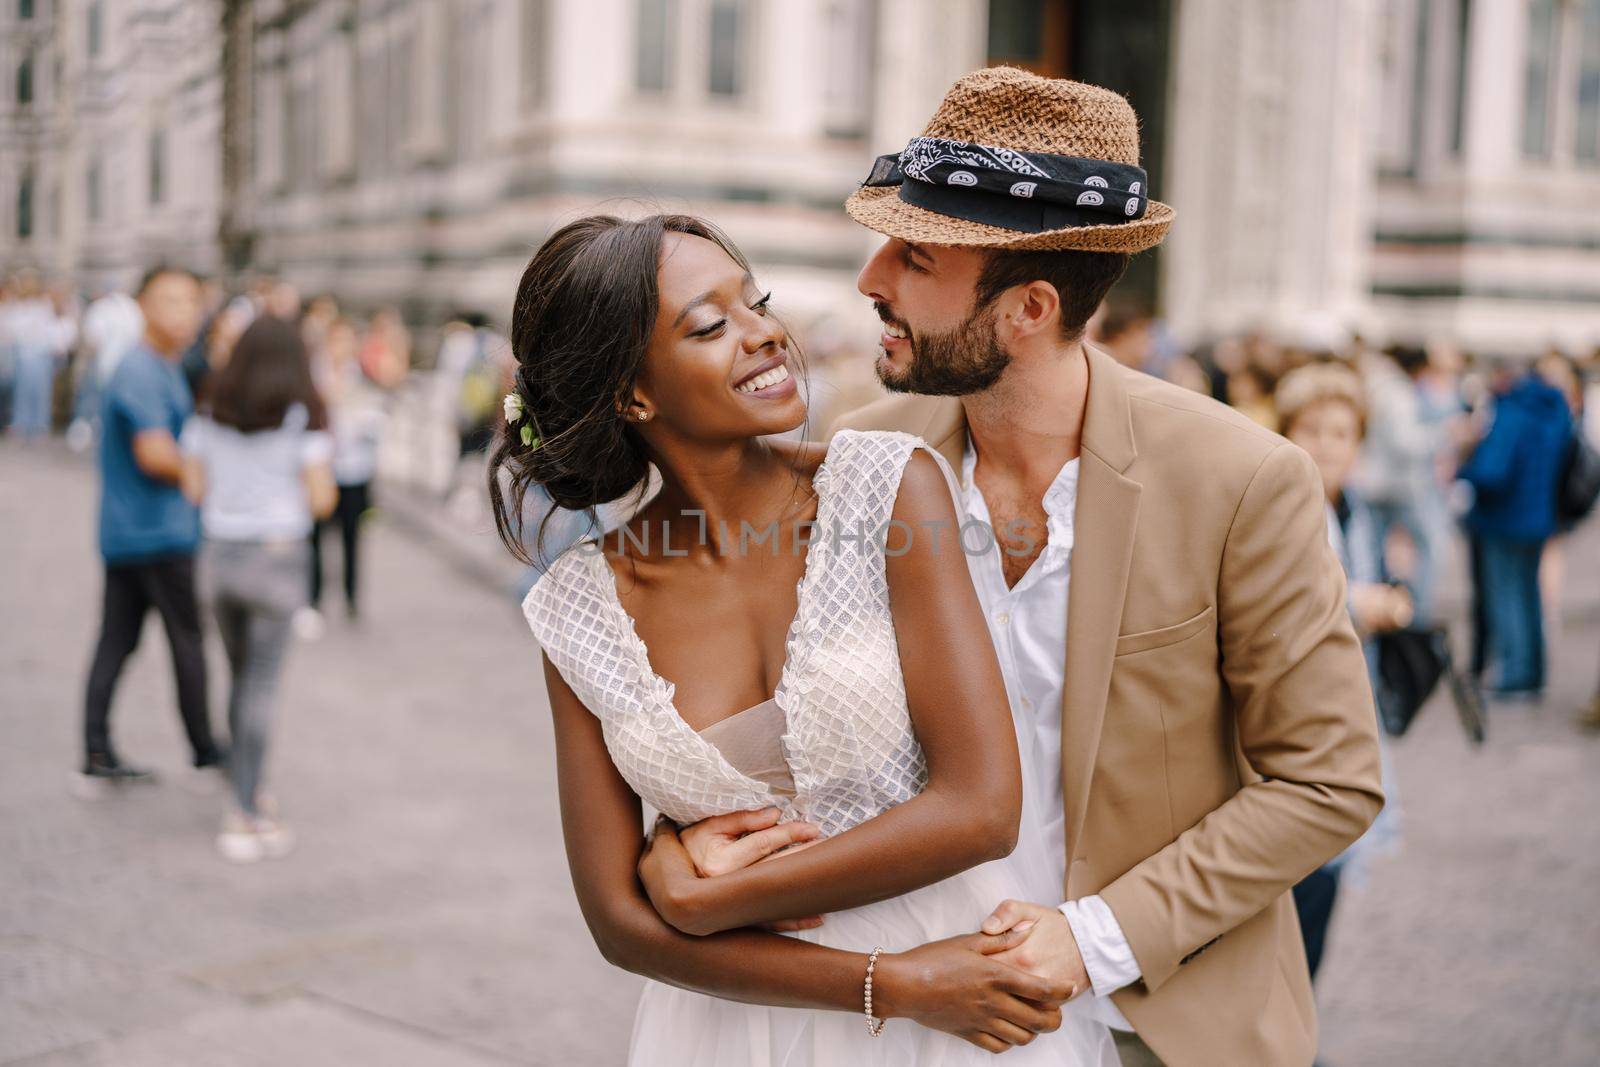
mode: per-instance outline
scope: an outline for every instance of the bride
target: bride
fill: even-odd
[[[772,439],[804,423],[797,350],[735,247],[707,222],[671,214],[630,221],[595,215],[562,228],[541,247],[523,274],[514,305],[511,342],[519,367],[489,474],[498,530],[524,561],[523,494],[537,484],[562,507],[581,511],[643,493],[653,464],[662,487],[618,532],[563,553],[524,600],[524,612],[542,647],[554,721],[563,830],[576,893],[598,947],[609,962],[648,977],[633,1026],[633,1065],[958,1065],[1020,1045],[1007,1062],[1097,1066],[1117,1062],[1108,1034],[1073,992],[991,958],[1020,941],[1025,928],[993,937],[974,932],[999,901],[1059,895],[1022,812],[1019,758],[1003,682],[961,548],[949,467],[919,439],[904,434],[841,432],[828,447]],[[645,805],[678,826],[723,816],[743,868],[704,878],[715,857],[688,856],[676,834],[652,848],[642,835]]]

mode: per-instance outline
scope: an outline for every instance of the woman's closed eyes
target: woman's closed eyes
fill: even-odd
[[[727,318],[720,318],[706,326],[692,331],[688,336],[692,338],[710,338],[718,335],[727,323]],[[748,308],[760,315],[765,316],[768,312],[773,293],[769,291]]]

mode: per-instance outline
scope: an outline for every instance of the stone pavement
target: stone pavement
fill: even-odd
[[[113,721],[121,752],[165,772],[164,782],[95,804],[74,799],[67,786],[77,753],[83,679],[97,624],[100,580],[93,542],[94,477],[77,458],[0,443],[0,1016],[0,1063],[145,1067],[285,1067],[615,1063],[626,1049],[637,980],[607,966],[595,952],[572,897],[556,814],[551,735],[537,650],[510,596],[493,594],[381,520],[370,532],[363,622],[346,625],[335,591],[327,636],[293,648],[281,697],[271,779],[301,847],[284,862],[234,868],[211,850],[223,797],[193,795],[181,781],[185,755],[163,634],[153,615],[119,691]],[[226,666],[213,647],[214,721],[221,717]]]
[[[467,548],[442,546],[440,529],[390,515],[370,529],[365,619],[345,625],[335,598],[327,637],[294,647],[282,696],[272,779],[302,844],[289,860],[239,869],[210,850],[222,798],[187,789],[164,638],[153,616],[119,693],[115,721],[121,750],[166,772],[162,784],[87,804],[68,792],[100,583],[93,543],[93,477],[79,458],[0,442],[0,1033],[0,1064],[151,1066],[617,1064],[626,1047],[637,981],[600,961],[575,906],[562,855],[548,720],[535,648],[497,574],[463,561],[488,530],[455,531]],[[1600,672],[1600,536],[1591,528],[1569,549],[1570,603],[1548,707],[1494,713],[1489,746],[1469,751],[1445,706],[1434,706],[1394,751],[1406,823],[1403,850],[1375,864],[1369,884],[1341,901],[1320,993],[1328,1065],[1571,1065],[1600,1063],[1600,913],[1592,905],[1600,874],[1600,741],[1577,736],[1566,719]],[[218,649],[211,683],[220,710],[225,674]]]

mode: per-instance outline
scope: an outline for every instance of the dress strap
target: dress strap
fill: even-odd
[[[615,700],[624,688],[637,682],[636,672],[628,668],[628,651],[618,630],[610,604],[594,581],[584,545],[570,547],[547,569],[522,601],[523,614],[533,634],[564,678],[591,711],[599,714],[608,693]]]
[[[872,546],[880,559],[902,480],[913,451],[924,450],[936,461],[960,513],[961,494],[958,480],[944,457],[920,438],[904,432],[841,430],[832,438],[818,493],[835,495],[830,513],[839,528],[817,532],[846,543],[858,542],[863,535],[872,537]]]

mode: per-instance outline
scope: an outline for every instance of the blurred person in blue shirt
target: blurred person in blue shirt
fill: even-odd
[[[157,266],[143,278],[136,295],[145,323],[143,340],[122,358],[105,386],[101,407],[99,545],[105,568],[102,626],[89,673],[85,708],[83,777],[118,782],[149,778],[151,773],[120,761],[110,740],[109,709],[122,667],[138,643],[145,618],[152,606],[161,616],[172,651],[179,707],[196,768],[220,767],[223,757],[212,737],[207,701],[206,670],[194,575],[194,559],[199,540],[199,515],[180,489],[184,465],[177,440],[194,406],[178,362],[198,329],[200,313],[199,285],[193,275],[181,269]]]
[[[1473,502],[1464,522],[1470,536],[1474,593],[1474,640],[1472,670],[1480,678],[1491,661],[1497,666],[1493,689],[1502,696],[1536,698],[1545,686],[1545,652],[1538,567],[1546,541],[1557,531],[1557,493],[1573,431],[1573,418],[1562,393],[1535,374],[1502,367],[1496,372],[1487,428],[1458,476],[1472,487]]]

